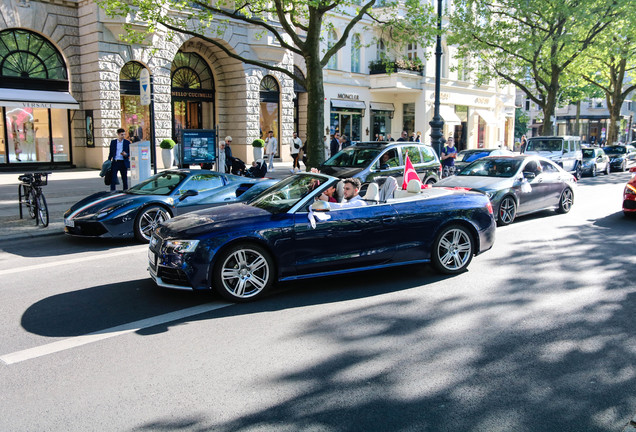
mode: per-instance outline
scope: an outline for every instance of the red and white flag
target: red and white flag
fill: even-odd
[[[416,179],[421,182],[421,181],[408,156],[408,154],[406,154],[404,177],[402,188],[402,190],[406,190],[407,188],[408,182],[413,179]]]

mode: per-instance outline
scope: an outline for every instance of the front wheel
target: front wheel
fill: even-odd
[[[140,242],[147,243],[149,242],[153,232],[160,224],[171,218],[171,214],[164,208],[160,206],[150,206],[141,210],[134,223],[134,232],[135,236]]]
[[[591,177],[596,177],[597,175],[597,169],[595,164],[592,165]]]
[[[47,204],[44,195],[40,194],[36,196],[37,204],[37,215],[39,220],[43,227],[47,227],[49,224],[49,213]]]
[[[437,236],[432,248],[432,262],[436,269],[445,274],[456,274],[464,271],[472,260],[473,252],[473,238],[465,227],[458,225],[452,225],[443,229],[441,233]]]
[[[569,212],[573,204],[573,193],[571,189],[567,188],[562,192],[559,202],[559,206],[556,212],[564,214]]]
[[[610,175],[611,168],[610,165],[609,161],[606,165],[606,168],[604,173],[606,174],[604,175]]]
[[[262,296],[273,284],[275,275],[273,261],[269,253],[263,248],[257,245],[245,244],[233,246],[221,253],[214,268],[212,276],[212,284],[217,293],[227,300],[234,302],[247,302]]]
[[[511,224],[514,220],[516,216],[517,207],[516,202],[513,197],[509,196],[503,198],[499,207],[498,218],[498,224],[501,226],[505,226]]]
[[[577,181],[581,179],[582,177],[582,170],[580,164],[577,164],[576,168],[575,173],[574,175]]]

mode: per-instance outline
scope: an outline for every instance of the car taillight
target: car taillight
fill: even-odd
[[[633,186],[629,184],[627,184],[624,191],[624,194],[629,195],[636,195],[636,187]]]
[[[492,203],[489,201],[486,206],[489,213],[489,214],[494,215],[493,206],[492,208]]]

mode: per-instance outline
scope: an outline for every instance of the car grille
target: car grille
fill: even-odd
[[[188,280],[185,274],[182,270],[158,266],[158,276],[165,283],[183,286],[189,286]]]
[[[67,233],[74,235],[83,236],[92,236],[97,237],[107,233],[107,231],[101,223],[95,222],[76,222],[74,227],[65,227]]]

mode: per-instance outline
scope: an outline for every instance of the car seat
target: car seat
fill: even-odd
[[[422,183],[416,179],[412,179],[408,182],[406,190],[396,190],[394,194],[394,198],[403,198],[413,196],[417,194],[421,193]]]
[[[377,183],[370,183],[367,188],[366,192],[363,198],[364,201],[368,201],[376,203],[380,200],[379,193],[379,187]]]
[[[379,192],[379,201],[383,202],[394,197],[394,194],[398,187],[397,180],[393,177],[386,177]]]

